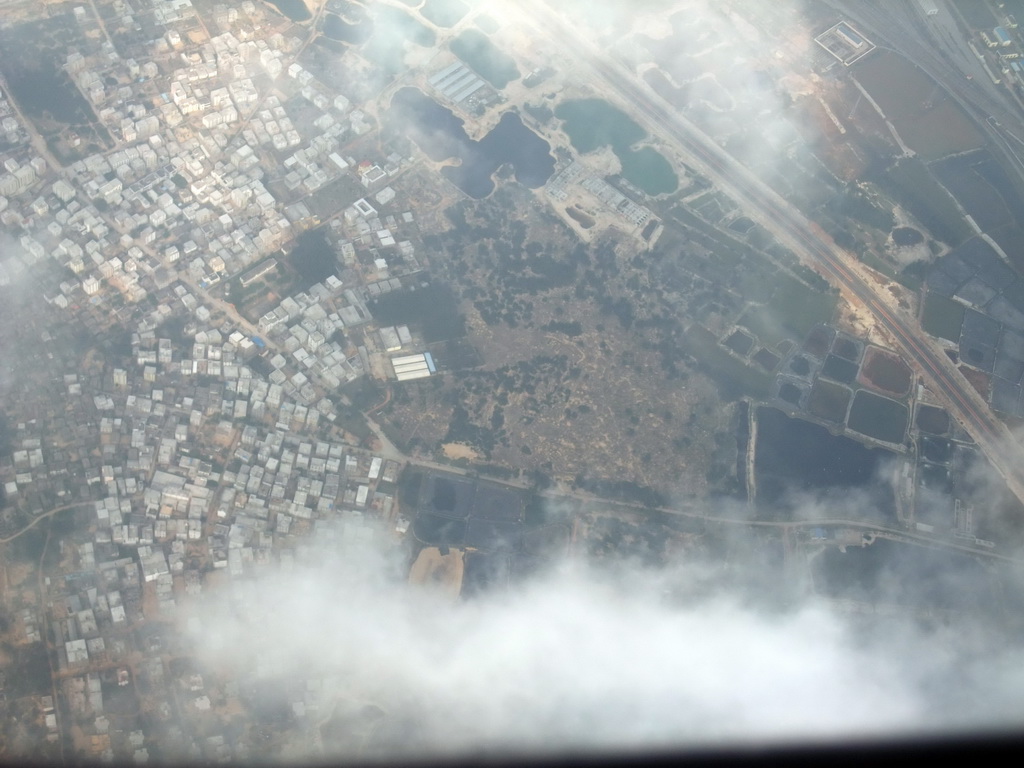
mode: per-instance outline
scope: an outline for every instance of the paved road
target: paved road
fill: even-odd
[[[602,81],[606,90],[631,106],[632,115],[648,125],[652,132],[696,160],[704,172],[738,201],[761,215],[756,216],[774,235],[807,262],[818,266],[819,270],[869,310],[926,379],[933,391],[943,396],[950,411],[962,423],[1020,499],[1024,500],[1024,452],[936,343],[923,333],[913,318],[892,306],[884,287],[870,277],[854,256],[843,251],[819,228],[685,118],[676,113],[629,70],[580,35],[576,27],[541,0],[530,0],[526,3],[533,12],[527,16],[539,35],[546,37],[554,47],[574,57],[583,79],[592,78]]]

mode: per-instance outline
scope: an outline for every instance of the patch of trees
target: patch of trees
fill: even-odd
[[[512,480],[518,477],[519,473],[518,469],[511,468],[493,464],[473,464],[473,469],[480,474],[503,480]]]
[[[649,487],[640,485],[631,481],[594,478],[581,474],[576,476],[573,482],[573,487],[604,498],[623,502],[638,503],[650,508],[666,507],[669,501],[665,495]]]
[[[932,176],[923,162],[916,158],[903,158],[872,180],[891,196],[898,200],[935,237],[952,246],[959,245],[973,234],[956,205],[953,198]]]
[[[465,335],[465,318],[458,310],[458,298],[450,286],[439,281],[413,290],[387,293],[371,303],[369,307],[380,325],[414,324],[420,328],[427,343],[431,343],[459,338]]]
[[[274,369],[273,367],[266,358],[257,355],[250,358],[246,364],[249,368],[262,377],[267,378],[273,373]]]
[[[410,465],[406,465],[397,478],[397,489],[398,499],[401,506],[407,508],[413,508],[417,507],[420,490],[424,475],[423,471]]]
[[[598,297],[598,301],[600,310],[603,315],[614,315],[624,329],[628,330],[633,326],[635,315],[632,303],[628,300],[624,298],[613,298],[607,295]]]
[[[6,668],[6,683],[3,688],[8,697],[12,699],[33,695],[46,695],[51,693],[51,673],[46,648],[41,644],[34,644],[17,649],[15,653],[15,662]]]
[[[383,400],[384,394],[369,376],[364,376],[345,384],[341,388],[356,408],[365,411],[375,406]]]
[[[489,456],[496,443],[494,431],[474,423],[471,419],[469,412],[461,405],[456,405],[452,415],[448,430],[442,440],[443,443],[454,442],[467,443],[481,449],[485,456]]]
[[[528,325],[532,319],[533,309],[533,303],[519,298],[490,293],[485,298],[476,300],[472,303],[487,326],[493,326],[503,323],[513,329],[521,325]]]
[[[877,204],[870,198],[864,190],[855,185],[851,184],[842,192],[834,197],[825,205],[825,209],[832,214],[857,220],[874,229],[881,231],[891,230],[895,225],[895,221],[892,211]]]
[[[582,324],[578,321],[552,321],[542,326],[542,330],[564,334],[571,337],[580,336],[583,331]]]

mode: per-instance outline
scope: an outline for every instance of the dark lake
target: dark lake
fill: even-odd
[[[307,20],[311,18],[311,13],[303,0],[266,0],[270,4],[274,6],[284,15],[292,21],[299,22]]]
[[[515,111],[506,112],[495,127],[480,141],[471,140],[465,131],[463,120],[415,88],[408,87],[397,92],[392,101],[389,116],[397,127],[409,136],[435,163],[456,157],[461,164],[443,168],[441,173],[472,198],[482,199],[494,190],[492,176],[501,166],[508,164],[512,166],[517,181],[529,188],[541,187],[552,176],[555,162],[548,143],[524,125]]]
[[[335,14],[326,14],[323,23],[323,34],[333,40],[358,45],[369,39],[374,29],[372,21],[366,18],[355,24],[350,23]]]
[[[836,436],[818,424],[790,417],[775,408],[759,407],[757,413],[757,433],[755,449],[755,467],[758,508],[764,512],[786,512],[779,509],[789,491],[816,491],[827,504],[828,499],[844,500],[850,488],[862,488],[869,492],[869,503],[863,511],[863,517],[873,519],[891,518],[895,512],[893,494],[890,486],[876,477],[883,460],[894,457],[891,451],[870,447],[844,436]]]

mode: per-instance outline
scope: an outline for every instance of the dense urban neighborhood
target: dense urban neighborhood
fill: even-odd
[[[401,562],[401,584],[443,594],[442,605],[493,599],[569,558],[657,567],[699,562],[716,580],[786,607],[813,595],[838,612],[874,621],[899,615],[944,628],[991,621],[999,632],[1018,633],[1024,502],[1024,162],[1022,40],[1011,3],[678,2],[589,4],[455,0],[0,0],[0,713],[0,759],[220,762],[376,755],[415,731],[388,703],[352,693],[336,674],[275,674],[270,652],[242,670],[213,666],[193,644],[214,636],[191,607],[272,574],[295,574],[329,550],[342,561],[380,550]],[[270,600],[251,609],[273,627],[288,611]]]

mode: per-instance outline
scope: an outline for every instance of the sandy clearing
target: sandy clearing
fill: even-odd
[[[464,570],[463,550],[450,550],[448,554],[442,555],[439,549],[435,547],[429,547],[422,550],[413,564],[409,576],[409,583],[420,585],[430,585],[442,588],[453,599],[457,598],[461,589]]]
[[[453,459],[465,458],[472,461],[479,460],[481,457],[478,451],[471,446],[461,443],[451,442],[442,445],[442,450],[446,458]]]

